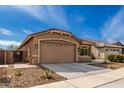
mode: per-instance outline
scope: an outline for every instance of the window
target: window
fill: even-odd
[[[106,49],[106,51],[109,51],[109,49]]]
[[[118,49],[117,51],[119,51]]]
[[[85,46],[81,46],[79,49],[79,53],[81,56],[85,56],[89,54],[89,52],[88,54],[89,50],[88,47]]]

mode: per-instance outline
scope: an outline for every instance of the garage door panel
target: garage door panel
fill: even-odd
[[[40,50],[41,58],[40,56],[41,60],[41,63],[63,63],[74,62],[75,58],[75,45],[73,44],[68,43],[70,44],[59,43],[55,43],[51,42],[52,43],[48,42],[50,43],[46,42],[42,42],[41,45],[41,52]]]

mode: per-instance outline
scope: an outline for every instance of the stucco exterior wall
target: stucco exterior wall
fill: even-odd
[[[28,48],[31,48],[32,51],[33,39],[32,37],[28,42],[23,45],[19,50],[26,51],[27,51]]]
[[[92,55],[95,59],[99,59],[99,52],[100,52],[98,48],[96,46],[92,46],[91,49]]]
[[[91,57],[89,56],[79,56],[78,58],[79,62],[87,62],[91,61]]]

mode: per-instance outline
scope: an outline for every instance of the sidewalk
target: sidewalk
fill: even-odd
[[[19,63],[17,64],[10,64],[4,65],[0,65],[0,69],[2,67],[7,67],[11,65],[12,67],[13,65],[15,69],[20,68],[29,68],[36,67],[38,66],[34,65],[23,63]]]
[[[52,83],[38,86],[31,87],[34,88],[93,88],[101,86],[105,84],[107,84],[114,81],[121,79],[123,79],[124,77],[124,68],[120,68],[120,69],[115,70],[104,73],[97,74],[88,76],[84,76],[80,78],[71,79],[63,81]]]

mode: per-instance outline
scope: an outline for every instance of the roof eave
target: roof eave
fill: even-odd
[[[122,48],[124,47],[112,46],[96,46],[99,48]]]
[[[59,29],[50,29],[40,32],[34,33],[27,36],[28,37],[24,39],[24,40],[17,49],[17,50],[21,48],[25,43],[33,37],[42,33],[48,32],[52,30],[61,30]],[[81,43],[82,41],[70,32],[69,32],[62,30],[60,31],[66,32],[70,34],[77,40]]]

